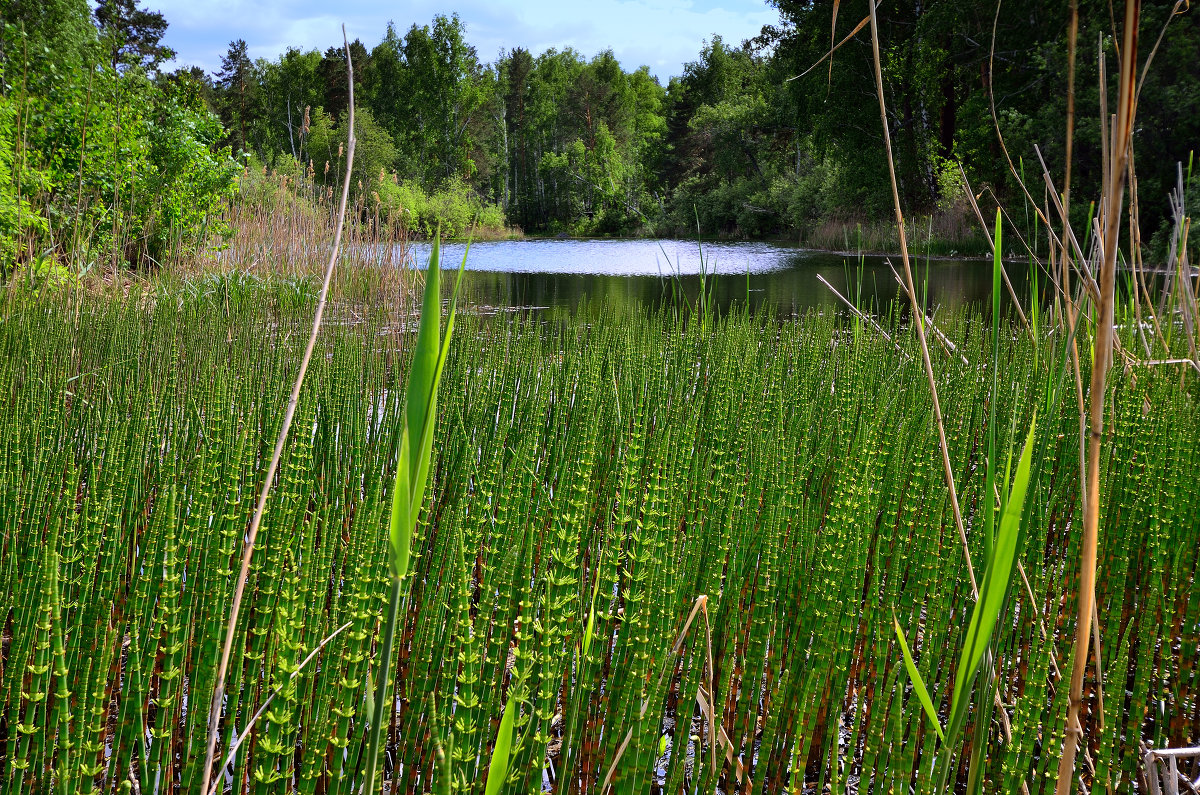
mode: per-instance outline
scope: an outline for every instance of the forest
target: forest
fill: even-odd
[[[351,188],[366,206],[425,238],[440,224],[453,237],[478,218],[481,227],[544,235],[696,235],[780,239],[837,250],[866,244],[894,252],[896,236],[871,232],[890,223],[880,125],[873,105],[870,47],[852,14],[819,4],[773,0],[782,21],[748,42],[727,42],[716,32],[665,86],[644,67],[618,63],[611,50],[589,55],[565,48],[533,53],[516,46],[487,63],[471,45],[468,25],[454,13],[409,28],[359,33],[349,44],[358,101],[359,177]],[[9,260],[52,251],[110,251],[114,234],[126,263],[153,261],[223,229],[219,207],[236,191],[240,173],[264,170],[331,189],[344,169],[347,89],[344,48],[285,51],[273,59],[250,59],[244,39],[232,41],[214,74],[195,67],[164,68],[173,54],[161,44],[169,20],[131,0],[104,0],[93,13],[83,0],[7,1],[0,64],[0,233]],[[1072,189],[1089,196],[1101,180],[1096,44],[1113,41],[1109,6],[1085,1],[1076,10],[1081,56],[1068,64],[1069,6],[1019,1],[998,8],[949,2],[893,3],[879,9],[885,83],[900,193],[914,228],[925,229],[945,253],[987,250],[964,195],[959,163],[974,191],[1008,201],[1019,195],[1014,175],[1036,180],[1039,154],[1055,170],[1065,162],[1068,70],[1075,69]],[[1144,244],[1160,259],[1165,256],[1169,192],[1200,137],[1200,16],[1157,2],[1142,11],[1142,35],[1154,43],[1152,63],[1139,87],[1138,178]],[[1074,204],[1076,223],[1086,219],[1087,203]]]

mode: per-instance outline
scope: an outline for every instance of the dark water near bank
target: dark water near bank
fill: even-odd
[[[748,300],[753,311],[762,308],[784,314],[799,314],[810,308],[838,305],[838,300],[817,278],[822,275],[836,290],[865,307],[886,305],[901,294],[887,262],[888,258],[902,272],[901,258],[828,253],[758,242],[703,243],[703,255],[694,240],[527,240],[474,243],[470,250],[463,282],[467,298],[473,303],[502,308],[574,308],[606,302],[616,306],[639,304],[653,306],[677,302],[680,291],[694,304],[699,293],[702,269],[716,307],[744,306]],[[991,261],[913,258],[914,277],[919,292],[928,291],[926,306],[949,308],[967,303],[991,300]],[[443,269],[457,268],[465,250],[462,244],[443,245]],[[1019,297],[1028,297],[1028,279],[1023,265],[1007,267]],[[424,269],[429,255],[429,244],[415,244],[410,252],[417,266]]]

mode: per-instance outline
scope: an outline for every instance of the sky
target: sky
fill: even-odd
[[[549,48],[572,47],[588,58],[610,47],[627,71],[645,65],[665,84],[670,76],[682,74],[683,64],[696,60],[705,41],[717,34],[733,45],[758,34],[763,25],[776,23],[779,15],[762,0],[503,0],[457,0],[453,5],[425,0],[391,3],[362,0],[298,0],[142,0],[142,7],[163,12],[169,25],[164,43],[178,52],[175,65],[198,65],[210,72],[216,71],[231,39],[245,38],[251,57],[275,59],[290,46],[322,50],[341,43],[340,25],[344,23],[350,40],[360,38],[370,50],[383,37],[388,21],[393,21],[402,36],[412,24],[429,25],[436,14],[457,12],[465,24],[467,42],[476,47],[481,62],[495,62],[501,50],[522,46],[536,55]]]

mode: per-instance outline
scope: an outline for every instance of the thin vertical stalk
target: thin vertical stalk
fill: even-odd
[[[208,741],[202,776],[201,792],[208,792],[212,773],[212,763],[215,755],[227,673],[240,608],[244,593],[256,539],[272,483],[279,465],[286,440],[298,403],[300,392],[320,329],[331,279],[338,256],[343,229],[356,141],[354,130],[353,67],[347,40],[345,47],[348,75],[348,127],[347,166],[339,207],[332,250],[326,267],[310,334],[291,393],[270,463],[267,470],[247,535],[237,582],[227,624],[208,722]],[[343,26],[344,42],[347,37]]]
[[[905,287],[911,303],[913,319],[921,349],[924,367],[932,397],[934,417],[937,428],[945,481],[948,489],[956,526],[963,548],[964,557],[973,595],[978,599],[978,587],[973,568],[952,470],[941,408],[924,327],[924,314],[917,301],[913,280],[903,216],[898,190],[883,88],[876,9],[874,2],[869,4],[876,87],[883,128],[894,207],[904,268]]]
[[[1063,197],[1064,214],[1069,210],[1073,154],[1073,144],[1075,120],[1075,81],[1077,42],[1079,21],[1078,0],[1070,0],[1070,21],[1068,31],[1068,63],[1065,149],[1065,167]],[[1064,224],[1069,223],[1064,218]],[[1064,240],[1067,235],[1064,230]]]
[[[1099,303],[1096,314],[1096,330],[1089,398],[1089,425],[1085,514],[1081,551],[1078,613],[1063,755],[1060,760],[1056,790],[1057,795],[1069,794],[1074,773],[1074,762],[1082,732],[1079,716],[1091,634],[1091,622],[1094,609],[1100,499],[1100,450],[1104,429],[1104,414],[1106,381],[1112,358],[1115,275],[1121,213],[1131,138],[1134,110],[1137,31],[1140,9],[1139,0],[1126,0],[1118,104],[1115,133],[1110,140],[1111,150],[1106,188]]]

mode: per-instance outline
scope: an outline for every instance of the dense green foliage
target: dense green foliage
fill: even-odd
[[[14,262],[70,261],[78,269],[110,264],[154,265],[199,245],[216,221],[213,214],[235,186],[238,165],[218,142],[225,135],[217,117],[206,108],[199,85],[183,76],[171,80],[156,75],[157,64],[171,52],[157,44],[166,26],[160,15],[147,14],[126,0],[100,4],[95,27],[87,3],[63,0],[47,3],[5,2],[0,61],[0,279],[9,272]]]
[[[861,29],[833,58],[802,75],[865,16],[866,5],[774,1],[782,21],[752,41],[734,45],[715,34],[680,74],[663,85],[645,69],[625,69],[608,50],[589,58],[570,49],[531,53],[518,47],[485,64],[467,42],[467,28],[457,16],[437,16],[430,26],[413,25],[404,36],[391,26],[374,48],[355,40],[356,94],[395,148],[390,170],[428,193],[448,181],[465,182],[527,232],[694,232],[697,214],[705,232],[747,236],[792,235],[818,240],[821,225],[886,220],[890,211],[882,128],[874,95],[869,33]],[[909,214],[946,217],[943,237],[961,236],[976,223],[963,195],[956,163],[963,162],[977,190],[989,185],[1007,202],[1019,196],[992,118],[989,86],[994,88],[996,119],[1014,163],[1040,196],[1041,182],[1034,146],[1039,146],[1056,181],[1064,175],[1068,4],[1004,3],[997,18],[993,7],[936,0],[885,4],[879,8],[885,81],[901,193]],[[305,149],[300,138],[306,107],[336,119],[345,107],[344,53],[290,50],[275,60],[249,61],[243,42],[234,42],[213,90],[235,145],[250,146],[266,163],[283,156],[311,159],[320,173],[326,152]],[[1153,58],[1139,100],[1136,146],[1141,218],[1147,240],[1163,225],[1176,168],[1200,142],[1200,79],[1192,60],[1200,45],[1200,16],[1191,11],[1175,16]],[[1095,197],[1100,177],[1098,36],[1114,65],[1109,6],[1089,0],[1080,7],[1073,196]],[[1140,36],[1153,43],[1171,13],[1170,3],[1145,7]],[[1075,211],[1086,216],[1087,201],[1076,201]],[[993,20],[997,25],[994,57],[991,50]]]
[[[952,683],[970,593],[936,453],[928,392],[913,337],[899,317],[884,318],[902,353],[870,329],[827,313],[784,323],[735,315],[707,325],[601,310],[597,317],[515,321],[460,317],[442,383],[430,486],[416,529],[396,645],[395,709],[384,714],[392,792],[500,792],[486,777],[505,705],[512,703],[512,758],[502,792],[598,792],[613,762],[616,792],[643,793],[657,780],[670,792],[787,792],[803,783],[878,792],[931,791],[938,741],[910,688],[891,617],[903,624],[925,682]],[[203,752],[205,711],[246,519],[300,352],[307,309],[268,304],[261,295],[248,302],[165,296],[154,303],[11,299],[0,324],[0,615],[6,630],[0,685],[0,775],[13,791],[117,791],[136,778],[145,793],[171,779],[193,793]],[[368,672],[387,587],[387,527],[412,333],[368,316],[360,325],[336,324],[322,336],[261,532],[231,666],[222,747],[274,690],[278,693],[236,758],[234,791],[352,792],[361,776]],[[1087,717],[1092,790],[1129,791],[1141,738],[1155,746],[1197,743],[1200,506],[1193,475],[1200,452],[1196,399],[1166,369],[1114,374],[1112,434],[1106,441],[1099,611],[1106,682],[1103,726]],[[1012,721],[1014,742],[1000,743],[993,725],[985,791],[1048,792],[1061,742],[1067,687],[1060,679],[1073,635],[1080,490],[1075,396],[1045,405],[1061,334],[1048,329],[1036,356],[1026,334],[1001,335],[997,449],[1016,449],[1038,409],[1026,527],[1017,552],[1030,581],[1015,583],[994,640],[1000,696]],[[939,319],[970,365],[953,356],[938,364],[951,455],[978,558],[983,494],[992,337],[978,313]],[[321,638],[351,624],[293,677]],[[931,702],[948,711],[950,693],[938,687]]]
[[[442,15],[402,32],[390,24],[377,44],[350,43],[360,124],[357,198],[415,234],[426,237],[440,224],[456,236],[476,217],[495,234],[509,224],[533,233],[610,234],[705,234],[758,237],[785,236],[818,246],[896,248],[868,36],[861,28],[827,63],[820,59],[860,21],[866,6],[772,0],[782,20],[751,41],[734,44],[715,34],[666,85],[645,68],[627,69],[607,50],[590,57],[568,48],[532,53],[518,47],[488,63],[481,60],[460,17]],[[87,264],[109,251],[114,259],[146,264],[193,245],[212,228],[214,211],[230,191],[235,171],[230,155],[249,156],[280,174],[304,173],[334,191],[344,171],[348,90],[344,48],[286,51],[274,59],[252,59],[244,39],[232,41],[214,75],[192,66],[163,75],[165,19],[130,0],[105,0],[92,13],[84,0],[4,0],[0,140],[0,248],[31,261],[49,250]],[[1035,194],[1042,193],[1037,146],[1056,181],[1064,179],[1068,5],[1022,1],[995,9],[936,0],[879,6],[884,78],[900,188],[906,212],[943,253],[987,249],[957,175],[961,161],[978,192],[989,188],[1009,206],[1023,199],[1011,170],[1023,171]],[[1141,230],[1156,262],[1167,253],[1168,192],[1200,139],[1200,78],[1192,61],[1200,46],[1200,15],[1159,3],[1143,10],[1140,36],[1152,42],[1171,18],[1149,68],[1144,63],[1135,148]],[[1080,7],[1072,191],[1077,228],[1084,222],[1101,173],[1097,40],[1114,64],[1109,6],[1088,0]],[[164,143],[181,144],[179,156],[164,157]],[[205,108],[219,115],[224,130],[215,128]]]

